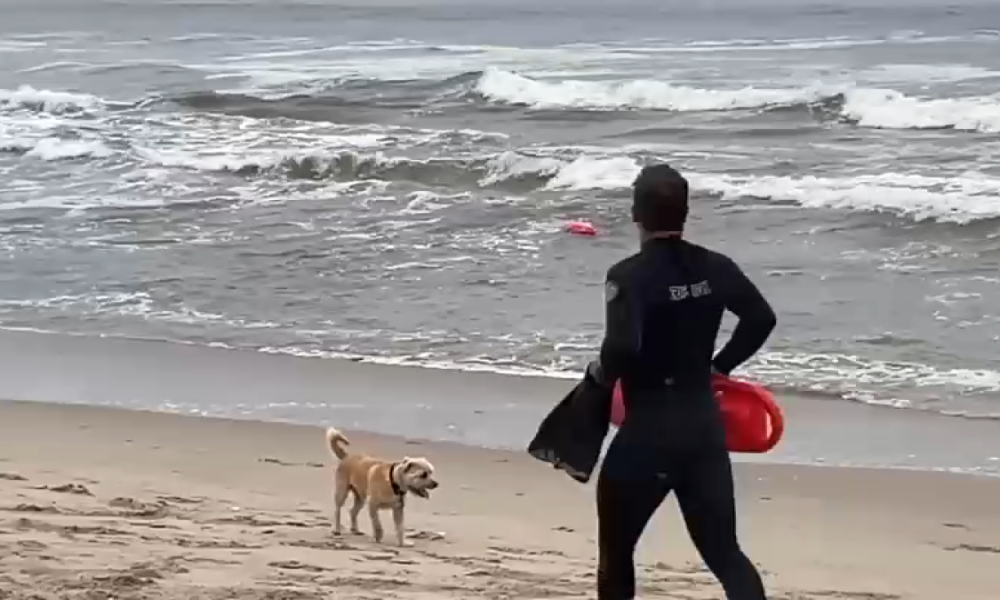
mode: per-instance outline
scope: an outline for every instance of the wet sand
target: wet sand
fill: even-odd
[[[166,411],[202,415],[321,425],[520,451],[525,447],[546,412],[575,384],[573,380],[366,363],[340,359],[310,358],[153,341],[0,330],[0,398]],[[867,405],[834,398],[778,393],[787,424],[784,440],[773,452],[761,456],[739,455],[741,461],[914,468],[924,470],[953,470],[1000,475],[1000,420],[974,420],[913,410]]]

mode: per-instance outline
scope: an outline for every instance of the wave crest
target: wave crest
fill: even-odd
[[[991,133],[1000,131],[1000,94],[946,98],[912,96],[890,88],[868,88],[855,85],[828,85],[820,83],[796,87],[761,87],[749,85],[730,89],[697,87],[649,79],[611,81],[603,80],[537,78],[490,66],[484,70],[433,80],[328,79],[300,82],[294,86],[241,91],[193,93],[168,99],[190,109],[266,118],[283,117],[314,121],[356,121],[358,112],[376,109],[462,111],[477,103],[541,111],[659,111],[681,113],[751,111],[761,112],[799,110],[816,118],[867,128],[900,129],[951,129],[961,131]]]
[[[89,94],[55,91],[39,89],[27,85],[23,85],[14,90],[0,89],[0,108],[9,109],[25,109],[56,114],[71,113],[103,107],[104,102],[101,98]]]
[[[657,110],[677,112],[695,112],[807,108],[819,114],[862,127],[898,129],[949,129],[983,132],[1000,132],[1000,94],[955,98],[928,98],[912,97],[893,89],[861,88],[838,89],[821,85],[793,88],[763,88],[748,86],[737,89],[705,89],[652,80],[636,80],[616,82],[576,80],[544,81],[497,69],[487,69],[475,84],[475,91],[491,101],[543,110]]]
[[[765,89],[749,86],[734,90],[714,90],[674,85],[666,82],[651,80],[636,80],[617,82],[575,80],[545,81],[494,68],[485,70],[475,85],[475,91],[490,100],[538,109],[590,109],[613,110],[632,109],[665,110],[682,112],[703,111],[719,111],[762,108],[808,103],[822,99],[823,95],[819,90],[801,89]]]

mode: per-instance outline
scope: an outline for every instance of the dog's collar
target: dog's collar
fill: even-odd
[[[395,462],[390,467],[390,480],[391,488],[393,492],[396,496],[400,498],[404,498],[406,493],[399,485],[396,480],[395,474],[397,468],[403,463],[399,462]]]

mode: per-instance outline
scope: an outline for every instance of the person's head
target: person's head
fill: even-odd
[[[632,219],[639,229],[641,239],[660,237],[680,236],[683,232],[688,214],[689,184],[679,172],[665,163],[644,166],[633,183]]]

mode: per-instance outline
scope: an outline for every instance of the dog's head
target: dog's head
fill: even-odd
[[[397,484],[403,491],[412,493],[422,498],[429,498],[429,491],[437,488],[439,484],[434,477],[434,466],[426,459],[421,457],[415,458],[406,456],[399,464],[393,475]]]

